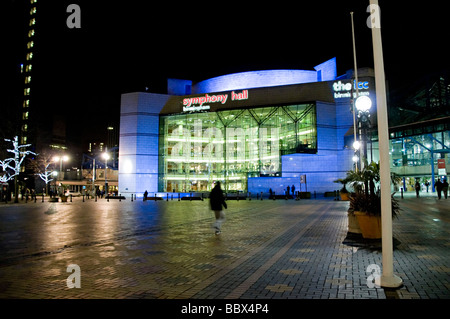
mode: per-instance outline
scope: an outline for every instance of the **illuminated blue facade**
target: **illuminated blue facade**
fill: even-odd
[[[246,89],[254,88],[279,86],[297,84],[325,81],[333,81],[337,77],[336,64],[336,57],[314,67],[314,70],[272,70],[252,71],[225,75],[202,81],[193,86],[192,94],[196,94]]]
[[[236,73],[213,78],[192,85],[192,81],[171,79],[167,82],[169,95],[137,92],[122,95],[121,110],[119,164],[119,192],[123,194],[130,193],[141,195],[146,189],[149,193],[162,192],[185,192],[206,190],[193,185],[199,181],[192,177],[192,189],[189,185],[189,177],[183,177],[184,181],[180,189],[180,182],[173,181],[180,176],[189,176],[189,171],[204,170],[200,165],[208,166],[206,158],[201,159],[197,165],[193,159],[182,163],[179,159],[176,166],[166,163],[166,159],[170,154],[167,135],[180,125],[179,130],[188,128],[190,118],[194,122],[201,118],[210,126],[216,117],[205,115],[215,113],[225,129],[227,124],[225,116],[246,116],[257,125],[270,125],[257,112],[262,109],[272,121],[280,115],[280,121],[276,126],[286,131],[290,130],[281,119],[291,117],[295,120],[295,115],[288,113],[297,105],[306,109],[306,105],[311,105],[314,115],[313,126],[305,127],[296,126],[297,143],[304,143],[306,137],[314,139],[314,151],[304,152],[297,144],[297,151],[283,153],[281,145],[286,141],[280,140],[280,156],[281,170],[275,176],[248,177],[240,189],[232,188],[236,190],[267,193],[270,188],[278,194],[293,185],[298,190],[321,193],[338,189],[339,185],[332,181],[343,177],[353,164],[351,159],[354,152],[345,145],[345,137],[353,127],[351,108],[351,97],[354,83],[348,74],[340,77],[336,76],[336,59],[334,58],[316,66],[313,70],[270,70]],[[367,84],[362,93],[374,97],[373,77],[361,75],[361,81]],[[300,175],[306,175],[307,185],[300,185]],[[193,153],[198,137],[191,135]],[[194,109],[187,110],[186,105],[196,104]],[[181,137],[171,137],[170,140],[180,142]],[[166,127],[167,123],[173,123],[171,128]],[[288,135],[282,138],[293,139]],[[226,164],[224,174],[227,174]]]

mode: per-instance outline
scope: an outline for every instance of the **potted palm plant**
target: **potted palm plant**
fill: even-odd
[[[363,170],[358,172],[350,171],[347,174],[348,181],[355,191],[355,193],[350,196],[350,203],[348,211],[349,219],[349,232],[351,232],[350,227],[351,222],[357,221],[360,230],[364,238],[375,239],[381,238],[381,200],[379,192],[376,192],[375,187],[376,183],[379,182],[379,163],[372,162],[369,164],[366,162]],[[393,196],[394,194],[391,195],[392,207],[392,213],[393,217],[397,216],[400,210],[398,202]],[[356,227],[353,223],[352,228],[355,229]]]
[[[349,201],[349,192],[346,188],[346,184],[348,183],[348,179],[346,178],[342,179],[338,179],[334,181],[334,183],[338,183],[342,184],[342,187],[339,192],[341,200],[344,201]]]

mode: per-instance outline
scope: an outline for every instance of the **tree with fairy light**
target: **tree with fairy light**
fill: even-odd
[[[53,181],[53,176],[55,176],[55,171],[51,169],[51,166],[55,164],[54,155],[48,150],[42,150],[37,158],[29,159],[28,166],[31,169],[35,172],[35,175],[39,176],[45,183],[46,187],[45,188],[44,193],[48,193],[49,189],[48,188],[50,182]]]
[[[6,183],[14,178],[14,191],[15,197],[14,202],[18,204],[18,177],[20,173],[22,164],[26,157],[31,154],[34,155],[38,155],[32,151],[24,150],[32,144],[19,145],[18,136],[15,136],[13,140],[9,139],[3,139],[7,142],[11,142],[13,145],[13,149],[7,149],[7,152],[14,154],[14,157],[8,158],[4,160],[0,160],[0,166],[3,173],[0,177],[0,181]]]

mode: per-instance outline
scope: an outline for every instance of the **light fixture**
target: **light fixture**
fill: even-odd
[[[110,159],[110,155],[109,154],[105,152],[105,153],[102,154],[102,158],[106,160],[109,160]]]
[[[355,104],[355,105],[358,111],[362,112],[366,112],[369,111],[372,105],[372,103],[371,99],[367,96],[360,96],[356,99]]]

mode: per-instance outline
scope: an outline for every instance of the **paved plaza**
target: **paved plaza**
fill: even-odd
[[[32,202],[0,205],[0,298],[89,298],[112,299],[135,298],[158,299],[372,299],[450,299],[450,199],[440,199],[425,193],[419,199],[406,193],[403,199],[399,198],[402,211],[393,228],[396,246],[394,252],[394,270],[403,280],[404,286],[395,290],[387,290],[371,285],[367,268],[371,265],[382,266],[381,250],[374,245],[360,245],[346,241],[348,203],[331,199],[293,200],[229,200],[221,235],[216,236],[212,228],[213,218],[208,201],[148,201],[112,200],[108,202],[104,199],[83,201],[78,197],[67,203]],[[77,272],[68,265],[79,265],[80,288],[68,288],[68,277]]]

